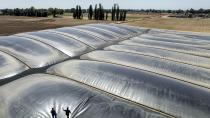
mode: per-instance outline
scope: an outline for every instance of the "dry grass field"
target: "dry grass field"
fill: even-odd
[[[143,27],[156,28],[164,29],[177,30],[186,31],[201,32],[205,32],[210,33],[210,19],[194,18],[173,18],[167,17],[166,13],[165,15],[155,14],[157,15],[151,14],[153,15],[137,14],[128,15],[128,21],[124,24],[128,24],[130,25]]]
[[[101,22],[108,23],[112,21],[103,21],[87,20],[86,16],[83,20],[78,20],[74,19],[73,20],[71,16],[64,16],[61,18],[50,18],[52,17],[44,18],[30,17],[4,16],[0,16],[0,27],[1,25],[0,31],[0,35],[9,35],[17,33],[32,31],[48,29],[62,27],[68,26],[72,26],[84,24],[95,23]],[[136,26],[154,28],[168,29],[175,30],[189,31],[200,32],[206,32],[210,33],[210,19],[203,19],[195,18],[191,19],[185,18],[171,18],[167,17],[167,14],[161,14],[163,15],[157,14],[128,14],[127,17],[127,21],[123,22],[115,22],[117,23],[121,23]]]

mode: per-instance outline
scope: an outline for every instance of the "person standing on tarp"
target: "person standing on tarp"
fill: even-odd
[[[54,109],[53,107],[51,110],[51,112],[52,118],[57,118],[57,114],[55,110]]]
[[[67,118],[69,118],[69,115],[71,112],[67,106],[67,109],[65,111],[63,108],[63,110],[65,113],[66,114]]]

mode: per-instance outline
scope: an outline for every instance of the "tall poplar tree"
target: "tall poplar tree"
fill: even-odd
[[[92,5],[90,5],[88,11],[88,16],[89,20],[92,20],[93,14],[93,10]]]

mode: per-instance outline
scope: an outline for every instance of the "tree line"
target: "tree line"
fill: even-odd
[[[82,10],[81,6],[77,5],[75,9],[72,9],[73,14],[73,18],[76,19],[82,19],[83,17],[83,13],[88,13],[88,19],[90,20],[94,20],[92,19],[97,20],[104,20],[106,19],[107,21],[108,16],[108,12],[105,10],[104,9],[102,5],[100,4],[99,3],[99,7],[96,3],[95,8],[93,11],[93,7],[91,4],[87,10]]]
[[[184,16],[189,17],[204,16],[208,15],[209,18],[210,16],[210,9],[202,9],[202,8],[197,10],[193,9],[183,10],[180,9],[176,10],[166,10],[146,9],[131,9],[123,10],[119,8],[119,5],[115,4],[114,5],[112,8],[113,9],[104,9],[101,3],[98,5],[96,4],[94,9],[92,5],[90,5],[88,9],[82,9],[81,6],[77,5],[76,8],[66,9],[51,8],[47,9],[37,9],[33,7],[28,8],[24,9],[17,8],[13,9],[2,9],[0,10],[0,14],[5,15],[24,16],[44,17],[46,17],[50,15],[54,15],[52,16],[56,17],[56,15],[62,15],[65,13],[73,13],[73,17],[76,19],[82,19],[83,17],[83,13],[87,13],[90,20],[94,19],[95,20],[107,20],[109,16],[110,13],[111,15],[111,20],[116,21],[123,21],[126,19],[126,15],[128,12],[131,13],[148,13],[146,14],[153,13],[169,13]]]
[[[73,12],[73,18],[76,19],[82,19],[83,17],[83,13],[80,5],[77,5],[75,10],[74,8],[72,12]]]
[[[88,19],[90,20],[94,19],[95,20],[107,20],[108,18],[108,11],[106,10],[104,10],[103,6],[101,4],[97,5],[96,3],[94,10],[93,9],[92,5],[90,5],[88,11],[87,9],[88,15]]]
[[[203,9],[201,8],[196,10],[191,8],[191,9],[184,10],[180,9],[174,10],[165,10],[151,9],[127,9],[127,12],[134,13],[140,13],[138,12],[147,13],[168,13],[179,14],[189,12],[191,12],[195,14],[202,14],[200,13],[206,14],[210,14],[210,9]]]
[[[31,8],[21,9],[17,8],[13,9],[3,9],[1,10],[2,14],[2,15],[6,15],[19,16],[24,16],[39,17],[46,17],[50,15],[53,15],[55,18],[57,14],[61,14],[60,15],[64,14],[65,10],[56,8],[42,9],[37,9],[33,7],[29,7]]]
[[[127,12],[128,11],[119,9],[119,5],[118,4],[114,4],[114,6],[112,8],[112,13],[111,11],[112,17],[112,21],[125,21]]]
[[[1,11],[3,16],[4,15],[23,16],[40,17],[48,17],[49,15],[53,15],[53,17],[56,17],[56,15],[62,15],[65,13],[73,13],[73,18],[76,19],[82,19],[83,17],[83,13],[87,13],[88,15],[88,19],[93,20],[108,20],[109,14],[110,12],[111,14],[111,20],[114,21],[124,21],[126,18],[126,13],[128,13],[124,10],[119,9],[119,5],[115,4],[114,5],[112,9],[104,9],[102,4],[96,4],[94,10],[92,5],[87,9],[82,9],[80,5],[77,5],[76,8],[66,9],[51,8],[47,9],[37,9],[34,7],[32,7],[24,9],[14,8],[16,9],[2,9]]]
[[[120,9],[118,4],[114,4],[114,5],[111,10],[105,10],[101,4],[97,5],[96,3],[95,8],[93,11],[93,7],[94,6],[90,5],[88,11],[87,9],[88,13],[88,19],[90,20],[94,19],[95,20],[108,20],[109,13],[111,13],[111,20],[114,21],[125,21],[126,17],[127,10],[126,12],[126,10],[122,10]]]

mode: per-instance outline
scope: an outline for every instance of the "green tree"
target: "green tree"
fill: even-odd
[[[111,14],[111,18],[113,22],[114,20],[114,7],[112,7]]]
[[[53,10],[53,8],[49,8],[48,11],[48,15],[52,15],[53,13],[54,8]]]
[[[119,5],[117,5],[116,16],[116,20],[119,21],[119,17],[120,13]]]
[[[124,12],[122,10],[120,13],[119,20],[122,21],[123,21],[123,16]]]
[[[127,11],[124,11],[123,17],[123,21],[127,20],[126,19]]]
[[[92,20],[93,14],[93,10],[92,5],[90,5],[88,11],[88,19],[91,20]]]
[[[114,22],[116,19],[116,10],[117,4],[114,4],[113,14]]]
[[[81,19],[82,17],[82,11],[81,6],[79,6],[78,17],[78,19]]]
[[[191,14],[195,14],[195,10],[191,8],[189,11]]]
[[[79,6],[77,4],[75,12],[76,16],[76,19],[79,19]]]
[[[57,8],[54,8],[53,11],[53,17],[56,17],[57,12]]]
[[[102,20],[104,18],[102,18],[103,16],[102,13],[103,15],[102,11],[103,13],[102,9],[102,5],[100,4],[99,3],[98,14],[98,20]]]
[[[94,14],[94,19],[97,20],[98,18],[98,13],[97,4],[95,5]]]
[[[106,13],[106,20],[108,20],[108,10]]]
[[[73,17],[75,20],[77,16],[76,15],[76,9],[73,13]]]
[[[118,4],[114,4],[114,6],[112,8],[112,21],[114,21],[118,19],[119,17],[119,8]]]

